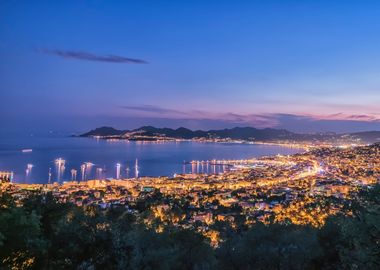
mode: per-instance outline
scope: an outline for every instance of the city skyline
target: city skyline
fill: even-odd
[[[0,4],[0,225],[0,269],[155,269],[159,270],[302,269],[378,269],[380,264],[380,81],[380,2],[373,0],[242,0],[140,1],[124,0],[75,0],[55,1],[2,0]]]
[[[0,51],[1,95],[1,121],[8,126],[8,131],[33,132],[37,130],[45,132],[50,131],[78,132],[105,125],[120,128],[134,128],[145,125],[164,127],[186,127],[192,129],[214,129],[241,126],[284,128],[295,132],[328,131],[342,132],[372,130],[380,130],[380,116],[377,74],[380,70],[378,66],[380,38],[376,35],[380,26],[380,4],[375,1],[327,1],[311,2],[287,1],[258,1],[231,3],[227,1],[156,2],[138,1],[89,2],[67,1],[63,4],[40,1],[2,1],[1,6]]]

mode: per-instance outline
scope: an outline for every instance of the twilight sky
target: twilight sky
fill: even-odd
[[[143,125],[208,129],[241,126],[286,128],[297,132],[380,130],[380,1],[359,0],[294,1],[290,0],[224,1],[191,0],[187,1],[79,1],[1,0],[0,8],[0,122],[10,131],[54,131],[77,132],[104,125],[120,128],[134,128]]]

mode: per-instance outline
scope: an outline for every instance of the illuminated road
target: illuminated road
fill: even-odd
[[[292,176],[286,177],[282,177],[274,179],[265,179],[260,182],[256,184],[261,187],[265,186],[282,184],[291,181],[302,179],[309,177],[315,176],[319,173],[321,169],[317,161],[313,160],[312,162],[313,164],[311,168],[310,167]]]

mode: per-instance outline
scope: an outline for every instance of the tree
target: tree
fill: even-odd
[[[203,236],[188,230],[180,230],[172,228],[161,233],[157,233],[153,230],[142,227],[138,227],[128,236],[133,247],[132,258],[132,269],[206,269],[211,269],[215,261],[212,249]]]
[[[315,230],[313,228],[291,225],[283,225],[275,224],[268,226],[262,224],[258,224],[249,230],[239,235],[236,235],[226,241],[217,251],[217,257],[219,261],[218,268],[223,269],[311,269],[315,268],[315,262],[321,254],[321,250],[318,243]]]
[[[342,222],[341,229],[341,237],[344,242],[339,251],[343,267],[350,269],[380,269],[380,185],[378,185],[368,191],[360,193],[360,198],[361,204],[355,204],[353,208],[353,217],[347,218]]]
[[[36,266],[37,259],[45,250],[45,243],[41,235],[41,229],[39,219],[35,212],[28,213],[22,208],[10,206],[9,208],[0,210],[0,261],[4,267],[15,269],[31,269]]]
[[[92,267],[101,269],[107,266],[109,261],[111,261],[109,250],[112,248],[112,237],[109,224],[103,214],[99,211],[97,207],[87,207],[83,208],[74,208],[64,217],[60,221],[55,229],[51,242],[50,260],[49,267],[66,268],[71,268],[81,266],[85,268]]]

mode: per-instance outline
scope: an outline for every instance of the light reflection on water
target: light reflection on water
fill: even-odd
[[[208,163],[183,164],[193,160],[203,161],[217,159],[244,159],[266,155],[301,153],[302,149],[265,145],[221,143],[175,142],[156,143],[147,142],[108,141],[85,138],[61,137],[28,137],[26,138],[2,138],[0,144],[0,170],[14,171],[14,182],[41,183],[47,183],[49,179],[49,170],[51,174],[51,181],[84,180],[96,178],[128,178],[138,176],[171,176],[176,173],[221,173],[229,168],[225,165],[215,165]],[[34,150],[25,154],[20,150],[29,148]],[[29,169],[28,164],[33,165]],[[116,163],[120,164],[119,169]]]

